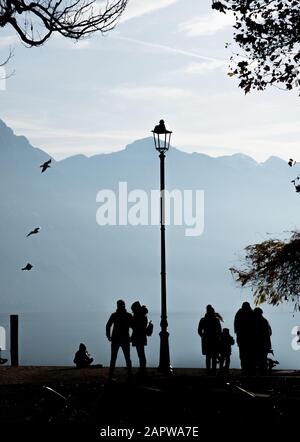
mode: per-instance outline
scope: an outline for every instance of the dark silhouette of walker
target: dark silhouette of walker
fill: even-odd
[[[206,308],[206,313],[204,317],[200,319],[198,327],[198,333],[201,338],[202,350],[202,354],[206,356],[206,366],[207,374],[216,374],[216,367],[219,348],[219,344],[221,332],[221,326],[220,319],[222,319],[219,314],[215,312],[214,308],[210,304]]]
[[[268,321],[264,318],[262,309],[258,307],[253,310],[248,302],[244,302],[236,314],[234,321],[234,328],[237,338],[237,342],[239,349],[242,373],[251,376],[257,374],[263,375],[267,374],[270,370],[268,366],[268,353],[272,353],[271,342],[271,337],[272,331]]]
[[[258,374],[263,375],[267,375],[269,371],[268,357],[268,353],[273,353],[272,351],[271,340],[272,330],[270,325],[266,318],[263,317],[263,310],[258,307],[253,310],[254,327],[253,336],[254,344],[255,366],[256,370],[258,370]]]
[[[133,314],[132,329],[132,334],[131,338],[132,346],[136,347],[137,354],[138,354],[140,369],[140,374],[144,375],[146,371],[146,363],[145,346],[147,345],[148,321],[147,315],[149,311],[145,305],[142,306],[138,300],[132,304],[131,309]]]
[[[116,312],[111,315],[106,325],[106,335],[108,339],[111,343],[111,358],[110,363],[109,378],[111,379],[115,370],[115,366],[119,349],[121,347],[124,355],[129,376],[131,374],[131,370],[130,347],[130,342],[129,329],[132,328],[132,321],[133,319],[131,314],[127,312],[124,300],[118,300]]]
[[[255,355],[253,338],[254,322],[253,311],[249,303],[250,302],[244,302],[241,307],[236,314],[234,320],[234,330],[236,334],[237,339],[237,343],[239,347],[239,351],[242,373],[246,375],[250,375],[255,373]]]

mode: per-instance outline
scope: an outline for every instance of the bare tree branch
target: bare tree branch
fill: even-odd
[[[23,42],[29,46],[39,46],[46,42],[54,32],[62,35],[67,38],[78,40],[99,31],[103,34],[113,29],[116,25],[121,15],[125,10],[128,0],[109,0],[97,4],[96,0],[40,0],[33,2],[29,2],[25,0],[0,0],[0,27],[4,27],[8,25],[12,26]]]
[[[14,54],[13,55],[13,51],[11,48],[9,51],[9,54],[7,55],[5,60],[1,62],[0,63],[0,67],[2,67],[8,63],[13,56]]]

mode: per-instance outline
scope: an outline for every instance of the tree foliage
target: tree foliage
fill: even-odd
[[[119,18],[123,12],[129,0],[107,0],[100,3],[95,0],[38,0],[34,1],[28,0],[0,0],[0,28],[11,25],[22,41],[29,46],[41,46],[54,33],[60,34],[65,37],[76,40],[78,40],[97,31],[105,33],[114,28]]]
[[[247,286],[253,290],[254,298],[256,304],[260,304],[266,302],[272,305],[278,305],[284,301],[290,301],[294,303],[295,310],[300,310],[300,231],[292,231],[289,240],[270,239],[258,244],[250,245],[245,248],[245,257],[243,267],[239,269],[235,267],[230,269],[234,278],[242,287]]]
[[[230,58],[233,63],[229,75],[238,77],[240,81],[239,85],[246,93],[253,89],[263,90],[269,85],[276,85],[289,90],[299,86],[300,42],[300,0],[213,0],[212,7],[222,13],[233,13],[235,18],[235,25],[234,40],[244,52]]]

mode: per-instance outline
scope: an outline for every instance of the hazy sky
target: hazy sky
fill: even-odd
[[[14,46],[14,56],[7,70],[15,70],[15,74],[5,82],[0,82],[0,117],[18,133],[26,135],[35,146],[43,148],[56,158],[60,158],[79,153],[89,155],[117,150],[136,139],[146,137],[160,118],[164,118],[170,129],[174,130],[173,144],[183,150],[204,152],[214,156],[242,152],[261,160],[275,154],[286,159],[292,156],[299,160],[300,127],[299,122],[300,99],[297,92],[285,92],[275,88],[263,93],[252,93],[246,96],[237,86],[237,81],[228,77],[226,73],[231,52],[224,44],[232,39],[232,18],[211,10],[211,0],[130,0],[128,8],[117,28],[105,37],[98,35],[76,44],[60,37],[53,37],[44,47],[29,49],[21,45],[10,29],[0,31],[0,54],[4,59],[10,45]]]

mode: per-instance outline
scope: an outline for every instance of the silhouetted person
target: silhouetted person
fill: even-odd
[[[111,357],[109,375],[110,380],[113,375],[116,361],[119,349],[121,347],[125,357],[126,365],[128,370],[128,374],[131,374],[130,346],[129,328],[132,328],[132,315],[128,313],[125,306],[125,302],[122,300],[117,300],[117,310],[110,317],[107,323],[106,328],[106,335],[108,339],[111,343]],[[113,326],[112,333],[110,331]]]
[[[224,371],[228,372],[229,370],[230,364],[231,348],[234,344],[235,342],[233,338],[230,334],[228,328],[224,328],[221,334],[219,346],[219,353],[220,371]]]
[[[244,302],[241,307],[238,311],[235,316],[234,323],[234,330],[236,334],[237,339],[237,343],[239,347],[239,351],[242,373],[247,375],[251,375],[255,374],[255,363],[254,344],[253,340],[254,322],[254,318],[253,311],[249,303],[250,302]]]
[[[77,368],[85,368],[89,367],[92,363],[93,361],[93,357],[92,359],[87,351],[85,344],[81,343],[80,342],[79,349],[75,354],[74,360],[74,364],[75,362]]]
[[[254,328],[253,337],[256,369],[257,367],[259,375],[266,375],[268,372],[268,353],[272,351],[271,342],[271,337],[272,331],[269,322],[263,316],[263,312],[261,308],[258,307],[254,309]]]
[[[140,302],[138,300],[132,304],[131,309],[133,314],[132,329],[132,334],[131,338],[132,346],[136,347],[137,352],[139,360],[140,370],[140,374],[145,374],[146,368],[146,364],[145,347],[147,344],[147,329],[148,321],[147,316],[148,310],[145,306],[141,306]]]
[[[36,228],[30,232],[28,233],[26,237],[28,237],[32,235],[37,234],[39,233],[40,227],[38,227]]]
[[[47,169],[51,167],[50,164],[52,160],[50,159],[39,166],[41,167],[39,168],[42,168],[41,173],[44,173]]]
[[[30,271],[33,267],[33,265],[29,263],[27,263],[25,267],[22,268],[22,271]]]
[[[198,327],[198,333],[201,337],[202,349],[202,354],[206,356],[206,367],[207,373],[215,374],[216,370],[216,365],[218,353],[219,345],[219,341],[221,333],[220,315],[217,314],[212,306],[208,305],[206,308],[207,311],[205,315],[200,321]]]

